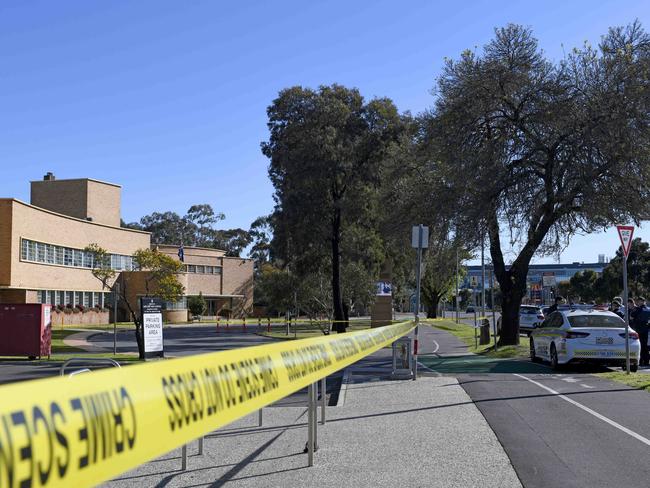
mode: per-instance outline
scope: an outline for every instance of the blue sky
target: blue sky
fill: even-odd
[[[154,211],[173,210],[183,214],[194,203],[209,203],[228,217],[222,226],[247,228],[254,218],[272,211],[272,188],[267,177],[267,163],[258,146],[266,137],[266,108],[282,88],[298,84],[313,87],[334,82],[358,87],[366,97],[389,96],[402,111],[420,112],[432,105],[431,91],[445,56],[456,58],[463,49],[481,46],[492,37],[493,28],[513,21],[532,27],[546,53],[557,61],[565,50],[589,40],[594,44],[610,25],[626,24],[637,17],[650,29],[650,3],[635,1],[507,2],[493,1],[437,2],[337,1],[319,2],[113,1],[1,1],[0,10],[0,196],[29,200],[29,180],[40,179],[47,170],[61,178],[94,177],[123,185],[123,218],[129,222]],[[615,232],[575,239],[562,257],[562,261],[593,261],[599,253],[613,255],[618,244]],[[650,230],[639,234],[650,241]]]

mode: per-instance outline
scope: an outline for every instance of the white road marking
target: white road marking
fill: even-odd
[[[562,382],[563,381],[571,383],[577,383],[579,380],[575,378],[569,377],[565,378],[562,378]]]
[[[585,384],[581,384],[579,385],[585,388],[592,389],[596,387]]]
[[[434,354],[438,351],[440,346],[439,345],[436,340],[433,340],[433,341],[435,345],[435,349],[431,352]]]
[[[443,375],[439,372],[423,364],[419,361],[418,362],[418,366],[420,369],[420,367],[428,370],[438,375],[438,376],[442,376]]]
[[[580,403],[538,382],[520,374],[514,374],[514,375],[530,382],[566,401],[608,424],[618,429],[645,444],[650,446],[650,439],[644,437],[639,434],[608,418]]]

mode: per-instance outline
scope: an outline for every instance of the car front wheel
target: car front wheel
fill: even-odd
[[[557,371],[557,370],[561,369],[561,365],[559,363],[558,357],[555,345],[551,343],[550,354],[550,361],[552,369]]]
[[[534,340],[531,336],[530,341],[530,358],[532,362],[540,362],[540,358],[536,356],[535,349]]]

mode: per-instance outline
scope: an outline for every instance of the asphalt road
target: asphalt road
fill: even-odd
[[[526,360],[488,360],[472,355],[462,355],[463,345],[455,338],[442,330],[426,336],[438,345],[436,353],[424,356],[422,362],[431,369],[430,374],[454,375],[482,413],[506,451],[523,485],[528,488],[545,487],[607,487],[650,488],[650,394],[590,375],[587,368],[556,375],[545,365],[534,365]]]
[[[173,326],[164,328],[164,343],[166,357],[179,357],[259,345],[274,342],[278,339],[271,339],[253,333],[256,327],[249,328],[245,334],[238,328],[226,329],[222,326],[218,332],[214,326]],[[59,375],[59,370],[63,361],[29,360],[0,360],[0,384],[45,378]],[[336,404],[341,386],[343,372],[339,371],[326,379],[327,402],[330,406]],[[118,353],[137,352],[134,330],[118,331]],[[307,390],[306,388],[280,400],[271,406],[292,406],[307,405]],[[90,343],[104,348],[112,352],[113,342],[112,332],[99,332],[88,337]],[[92,357],[93,353],[79,353],[78,356]],[[70,370],[84,368],[83,364],[75,367]],[[126,362],[122,365],[126,367],[135,363]],[[98,367],[90,364],[89,368],[94,369]]]

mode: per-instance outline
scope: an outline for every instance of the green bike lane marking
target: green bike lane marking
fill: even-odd
[[[489,373],[518,373],[522,374],[541,373],[548,373],[552,370],[547,366],[530,362],[525,360],[491,358],[474,355],[464,355],[462,356],[418,356],[418,362],[427,367],[439,373],[446,374]]]

